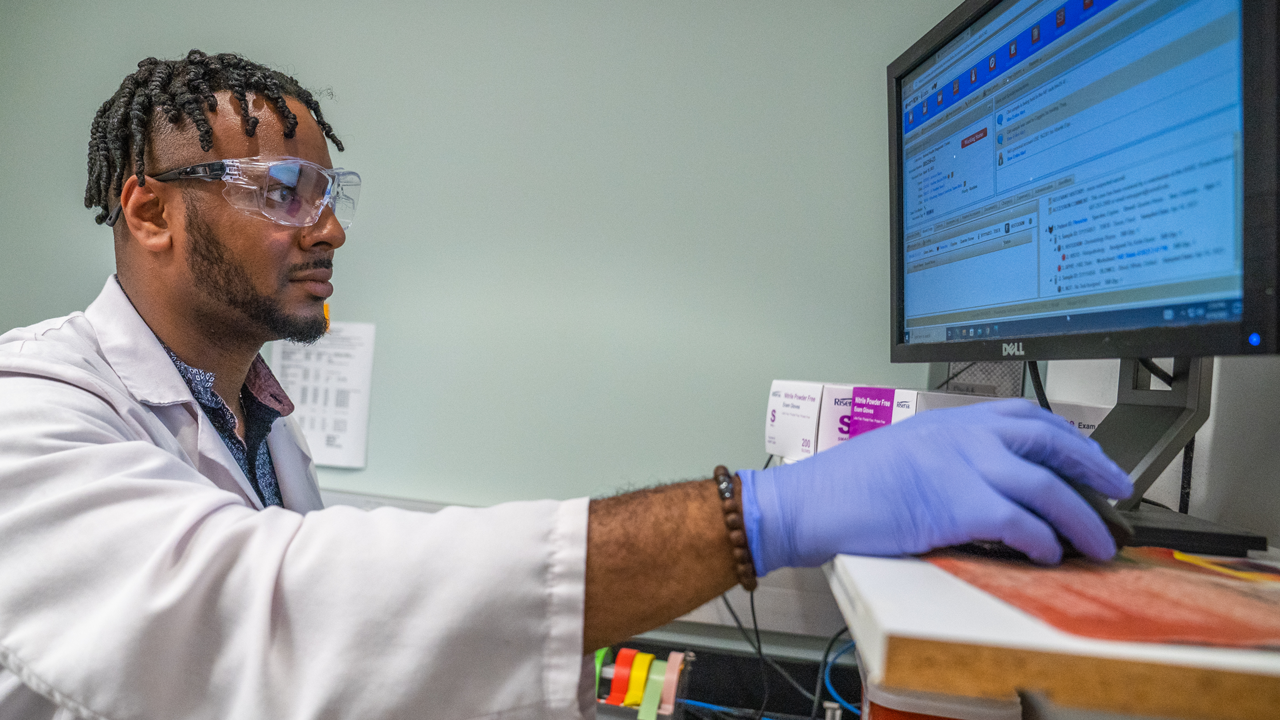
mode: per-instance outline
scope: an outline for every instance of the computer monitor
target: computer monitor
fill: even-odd
[[[1276,352],[1276,3],[1266,0],[969,0],[889,67],[894,362],[1193,356]]]
[[[1275,0],[968,0],[888,67],[891,212],[891,359],[895,362],[1123,358],[1119,404],[1094,435],[1144,491],[1207,417],[1212,355],[1277,353],[1277,13]],[[1178,357],[1173,392],[1157,393],[1144,387],[1138,358]]]

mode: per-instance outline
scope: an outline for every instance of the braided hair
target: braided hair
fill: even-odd
[[[88,153],[88,178],[84,200],[85,208],[100,208],[94,222],[102,225],[109,216],[109,201],[119,198],[130,162],[140,185],[145,185],[145,151],[150,134],[153,113],[158,110],[172,124],[179,124],[184,117],[190,118],[198,131],[200,146],[207,153],[213,146],[213,131],[205,113],[217,109],[216,91],[229,90],[240,105],[243,129],[247,137],[254,137],[259,120],[249,114],[248,92],[262,95],[276,108],[283,120],[284,138],[294,138],[299,119],[286,104],[286,97],[295,98],[309,109],[325,135],[342,152],[343,145],[323,116],[318,101],[292,77],[230,53],[209,55],[193,48],[182,60],[161,60],[151,57],[139,62],[137,71],[125,77],[116,93],[99,108],[92,123]]]

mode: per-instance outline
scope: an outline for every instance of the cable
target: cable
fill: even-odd
[[[773,454],[769,454],[763,467],[762,470],[767,470],[775,457]]]
[[[767,665],[768,661],[763,652],[754,600],[754,590],[749,593],[750,606],[756,642],[757,652],[761,661],[761,673],[764,692],[764,697],[759,711],[757,714],[757,720],[763,720],[770,693],[767,670]]]
[[[676,701],[690,707],[704,709],[735,716],[739,716],[751,711],[745,711],[740,709],[727,707],[704,702],[686,699],[681,699]],[[762,720],[773,720],[767,717]]]
[[[1184,448],[1179,505],[1178,513],[1189,514],[1189,504],[1191,493],[1191,488],[1195,442],[1194,434]]]
[[[700,720],[721,720],[726,717],[739,717],[733,713],[733,709],[702,702],[679,699],[676,702],[684,706],[686,714]]]
[[[1159,507],[1168,510],[1172,511],[1172,508],[1162,503],[1144,497],[1139,500],[1143,503]]]
[[[747,643],[757,654],[761,661],[762,687],[764,691],[764,700],[756,720],[763,717],[764,708],[767,703],[769,694],[769,687],[766,666],[768,660],[763,654],[759,641],[759,631],[754,608],[754,590],[749,595],[751,602],[753,624],[756,634],[756,642],[753,643],[739,617],[728,600],[727,595],[722,594],[722,599]]]
[[[856,647],[856,643],[851,641],[834,656],[825,671],[824,676],[825,684],[828,692],[842,707],[860,717],[862,710],[851,705],[840,696],[835,690],[832,685],[830,675],[831,669],[839,658]]]
[[[847,626],[837,631],[830,639],[826,646],[818,669],[817,678],[813,695],[813,704],[810,717],[810,720],[816,720],[818,711],[821,704],[821,694],[826,665],[832,648],[839,637],[848,632]]]
[[[746,641],[753,651],[758,651],[756,646],[747,632],[739,617],[729,601],[726,594],[722,594],[721,598],[743,636]]]
[[[744,639],[752,650],[762,655],[767,663],[785,679],[808,700],[813,700],[814,696],[802,686],[786,671],[771,658],[762,654],[742,623],[726,596],[722,594],[721,598],[734,620]]]
[[[948,384],[957,377],[977,364],[977,361],[969,363],[962,368],[951,375],[946,379],[937,385],[932,389],[937,390]]]
[[[1138,361],[1151,375],[1157,378],[1169,386],[1172,387],[1176,378],[1171,374],[1156,364],[1152,359],[1146,358],[1139,358]]]
[[[1025,364],[1030,375],[1037,400],[1042,408],[1051,412],[1052,410],[1046,396],[1039,370],[1038,365],[1035,361],[1027,361]]]

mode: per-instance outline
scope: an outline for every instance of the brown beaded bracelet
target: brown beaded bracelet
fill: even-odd
[[[735,475],[731,475],[725,466],[716,466],[713,476],[721,499],[725,522],[740,583],[745,590],[752,591],[757,588],[757,578],[746,535],[740,492],[735,493],[735,488],[742,481]]]

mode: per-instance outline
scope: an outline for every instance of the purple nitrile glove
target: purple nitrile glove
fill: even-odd
[[[926,412],[904,421],[863,434],[803,461],[762,471],[741,470],[744,521],[758,576],[781,566],[818,566],[838,553],[888,556],[918,553],[977,540],[1002,541],[1040,563],[1059,563],[1062,550],[1053,527],[1086,556],[1101,561],[1115,556],[1116,546],[1103,521],[1063,479],[1088,485],[1113,498],[1127,498],[1133,489],[1127,474],[1106,456],[1096,442],[1086,438],[1054,415],[1024,400],[1015,399]]]

